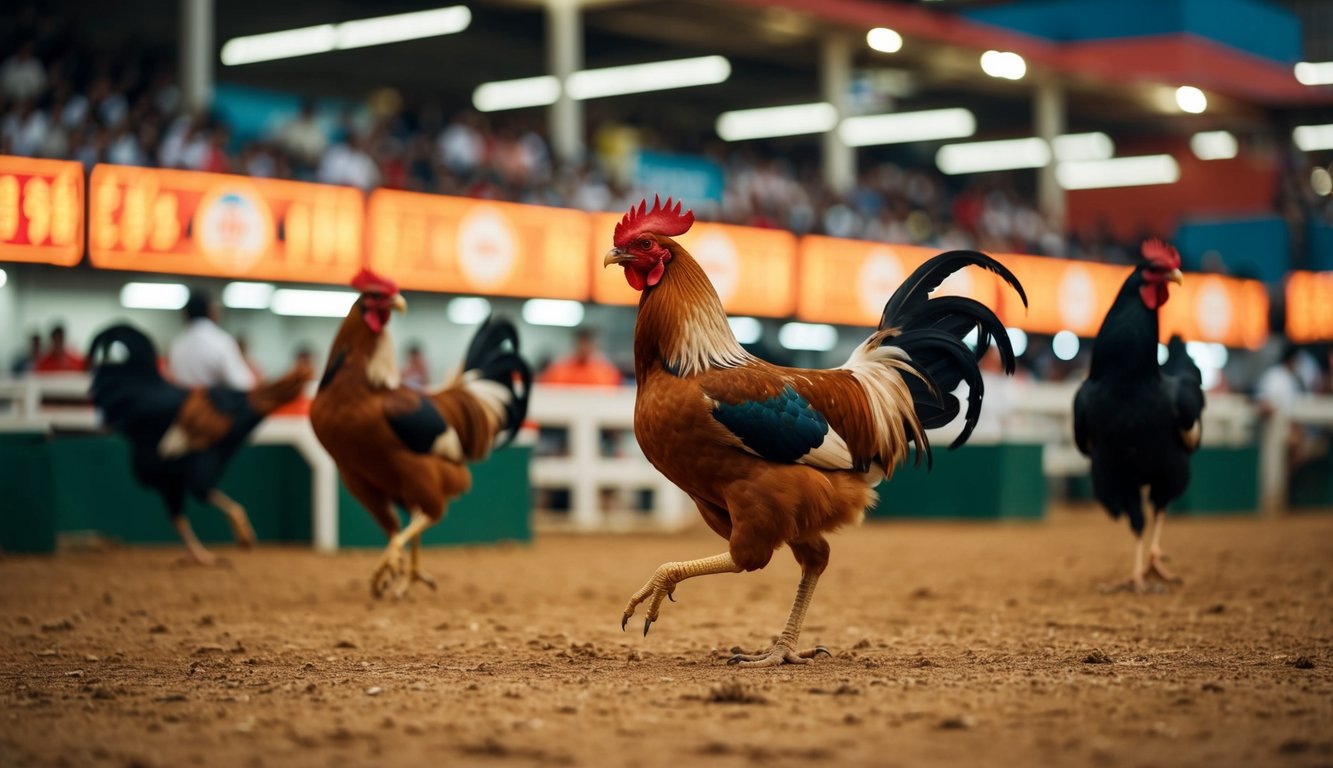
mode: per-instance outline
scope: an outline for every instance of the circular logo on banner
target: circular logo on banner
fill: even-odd
[[[1195,302],[1197,322],[1204,338],[1211,340],[1225,340],[1232,321],[1232,309],[1230,297],[1224,287],[1216,281],[1206,280],[1197,293]]]
[[[478,205],[470,210],[460,222],[457,239],[457,246],[461,271],[467,280],[480,288],[491,288],[504,282],[512,272],[516,259],[516,234],[507,217],[495,207],[487,205]]]
[[[1065,328],[1078,332],[1088,332],[1093,330],[1090,326],[1095,320],[1097,298],[1094,280],[1086,268],[1072,263],[1065,271],[1057,292],[1060,318]]]
[[[740,280],[740,262],[734,245],[730,237],[722,233],[714,231],[701,235],[694,244],[691,253],[709,278],[724,305],[733,297]]]
[[[195,215],[194,236],[205,256],[228,273],[245,272],[255,265],[270,249],[274,238],[273,218],[266,201],[254,188],[243,185],[221,187],[206,194],[202,199]]]
[[[856,281],[860,305],[863,311],[873,316],[879,315],[888,299],[904,280],[904,275],[900,260],[892,249],[882,248],[871,252],[865,259]]]

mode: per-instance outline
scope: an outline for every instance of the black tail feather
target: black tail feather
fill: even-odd
[[[947,425],[958,415],[961,405],[951,392],[961,383],[967,383],[969,391],[963,430],[949,447],[956,448],[965,443],[978,423],[985,384],[977,363],[993,344],[997,347],[1005,373],[1014,373],[1016,360],[1005,326],[991,309],[972,299],[953,296],[930,298],[929,294],[954,272],[969,266],[978,266],[998,275],[1015,290],[1026,307],[1027,297],[1017,278],[1001,263],[982,253],[971,251],[950,251],[933,257],[915,270],[887,302],[879,326],[881,330],[893,328],[900,332],[884,341],[907,351],[913,365],[927,381],[908,381],[917,417],[926,429]],[[976,349],[971,351],[962,340],[975,329],[977,333]],[[929,445],[919,447],[929,454]]]
[[[483,323],[470,343],[464,359],[464,375],[493,381],[511,390],[511,400],[506,409],[506,423],[503,435],[497,443],[497,447],[505,445],[513,440],[526,417],[533,380],[532,370],[519,353],[519,339],[516,327],[506,318],[492,316]]]
[[[115,429],[131,428],[146,418],[156,423],[163,412],[169,416],[179,404],[171,386],[163,378],[158,369],[156,351],[147,336],[130,324],[117,324],[99,332],[90,345],[86,365],[93,375],[90,392],[94,405],[102,412],[104,421]],[[126,353],[123,359],[114,356],[118,344],[124,347]]]

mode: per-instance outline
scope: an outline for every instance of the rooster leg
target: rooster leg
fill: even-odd
[[[371,589],[375,597],[381,597],[404,573],[404,547],[432,524],[431,519],[418,510],[414,510],[407,526],[392,536],[384,553],[372,576]]]
[[[217,564],[217,558],[204,547],[197,538],[187,517],[183,513],[173,517],[173,525],[181,539],[191,560],[202,566],[211,566]]]
[[[768,667],[786,664],[807,664],[819,653],[832,656],[826,647],[820,646],[810,649],[796,651],[796,646],[819,576],[818,572],[804,571],[788,621],[776,644],[768,653],[755,655],[738,654],[728,659],[728,664],[744,667]]]
[[[648,601],[644,630],[645,637],[652,623],[657,620],[660,606],[664,598],[671,596],[677,583],[686,579],[698,576],[725,573],[736,573],[742,570],[734,561],[729,552],[720,555],[691,561],[677,562],[669,562],[659,566],[650,580],[632,596],[622,616],[622,631],[639,604]]]
[[[213,505],[224,512],[232,529],[237,545],[245,549],[249,549],[253,547],[256,541],[256,536],[244,508],[217,489],[209,491],[208,501]]]
[[[1154,509],[1154,523],[1151,543],[1148,554],[1148,562],[1145,576],[1155,576],[1165,582],[1173,584],[1179,584],[1184,581],[1170,572],[1162,565],[1162,553],[1160,545],[1160,540],[1166,512],[1162,509]]]
[[[421,545],[421,534],[418,534],[411,539],[410,556],[410,564],[407,578],[400,580],[396,589],[395,596],[400,598],[404,595],[411,584],[418,582],[424,583],[434,592],[437,588],[437,583],[433,576],[421,570],[419,565]]]
[[[1144,547],[1144,541],[1141,533],[1136,533],[1134,557],[1134,563],[1130,578],[1122,581],[1116,581],[1105,584],[1101,589],[1104,593],[1123,591],[1132,591],[1141,593],[1146,591]]]

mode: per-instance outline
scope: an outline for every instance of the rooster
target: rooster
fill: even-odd
[[[760,570],[783,543],[789,546],[803,573],[789,619],[775,646],[765,654],[733,656],[728,662],[750,667],[807,663],[826,648],[799,650],[799,635],[818,580],[829,560],[830,548],[823,534],[860,520],[877,498],[873,488],[907,458],[914,443],[918,462],[931,451],[924,430],[945,425],[960,413],[960,402],[951,392],[963,381],[969,386],[964,428],[951,447],[965,443],[979,416],[984,388],[977,361],[994,341],[1009,374],[1016,363],[1005,329],[991,310],[968,298],[927,296],[950,274],[972,264],[999,274],[1027,301],[1019,283],[1004,266],[982,253],[958,251],[938,255],[918,268],[888,301],[878,329],[856,348],[845,365],[826,371],[773,366],[748,354],[734,338],[719,298],[698,262],[672,238],[689,230],[695,217],[669,200],[631,208],[614,230],[614,244],[602,264],[622,266],[629,285],[642,293],[634,339],[636,381],[635,435],[651,463],[692,498],[708,526],[730,543],[727,552],[703,559],[663,564],[629,602],[622,616],[622,630],[640,604],[646,602],[645,635],[679,582],[701,575]],[[977,350],[969,350],[961,339],[974,329],[979,330]]]
[[[1158,365],[1159,310],[1169,298],[1167,283],[1181,283],[1180,258],[1174,248],[1152,239],[1142,246],[1143,258],[1123,284],[1094,341],[1089,377],[1079,388],[1074,401],[1074,437],[1080,451],[1091,458],[1094,494],[1114,520],[1126,515],[1136,540],[1133,571],[1124,585],[1142,592],[1149,576],[1168,582],[1179,582],[1162,564],[1160,541],[1167,505],[1187,490],[1190,474],[1189,458],[1201,441],[1201,416],[1205,403],[1200,371],[1189,358],[1180,337],[1172,337],[1165,364]],[[1144,556],[1145,492],[1153,513],[1153,532],[1146,560]]]
[[[406,304],[394,282],[364,269],[351,283],[361,294],[338,330],[309,416],[316,435],[337,463],[343,482],[389,536],[388,546],[371,579],[372,595],[379,597],[396,584],[395,595],[402,596],[410,585],[419,581],[434,590],[435,580],[419,568],[420,534],[443,517],[446,503],[470,489],[471,477],[467,464],[485,458],[497,442],[512,440],[525,417],[533,375],[518,353],[518,336],[513,324],[501,319],[487,319],[472,339],[460,370],[440,392],[421,393],[402,387],[394,346],[387,329],[392,310],[406,311]],[[394,504],[407,510],[411,520],[402,528]],[[411,544],[410,566],[404,568],[404,547]]]
[[[131,325],[121,324],[106,328],[93,339],[87,360],[92,373],[91,396],[106,425],[130,441],[133,473],[141,483],[158,491],[189,556],[200,565],[212,565],[216,560],[199,542],[184,511],[186,493],[225,512],[238,544],[248,549],[256,539],[244,508],[215,487],[232,456],[267,415],[298,397],[313,374],[308,366],[297,366],[284,376],[247,392],[223,386],[185,388],[165,380],[159,370],[157,356],[150,339]]]

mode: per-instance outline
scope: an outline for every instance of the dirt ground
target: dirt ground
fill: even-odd
[[[637,620],[620,632],[622,605],[662,561],[716,554],[722,542],[706,531],[671,537],[547,536],[531,547],[431,550],[424,559],[441,588],[379,603],[368,598],[372,551],[323,556],[287,547],[228,553],[230,567],[210,570],[180,565],[176,550],[125,550],[0,559],[0,765],[128,766],[581,765],[1043,765],[1110,766],[1333,765],[1333,514],[1283,519],[1172,519],[1165,534],[1172,565],[1187,581],[1181,588],[1143,595],[1100,593],[1097,585],[1128,570],[1130,533],[1095,513],[1064,513],[1044,525],[875,524],[835,536],[831,568],[819,585],[802,644],[825,643],[836,655],[805,667],[745,670],[725,666],[732,649],[765,650],[784,621],[799,575],[784,551],[761,573],[705,577],[682,584],[645,640]]]

